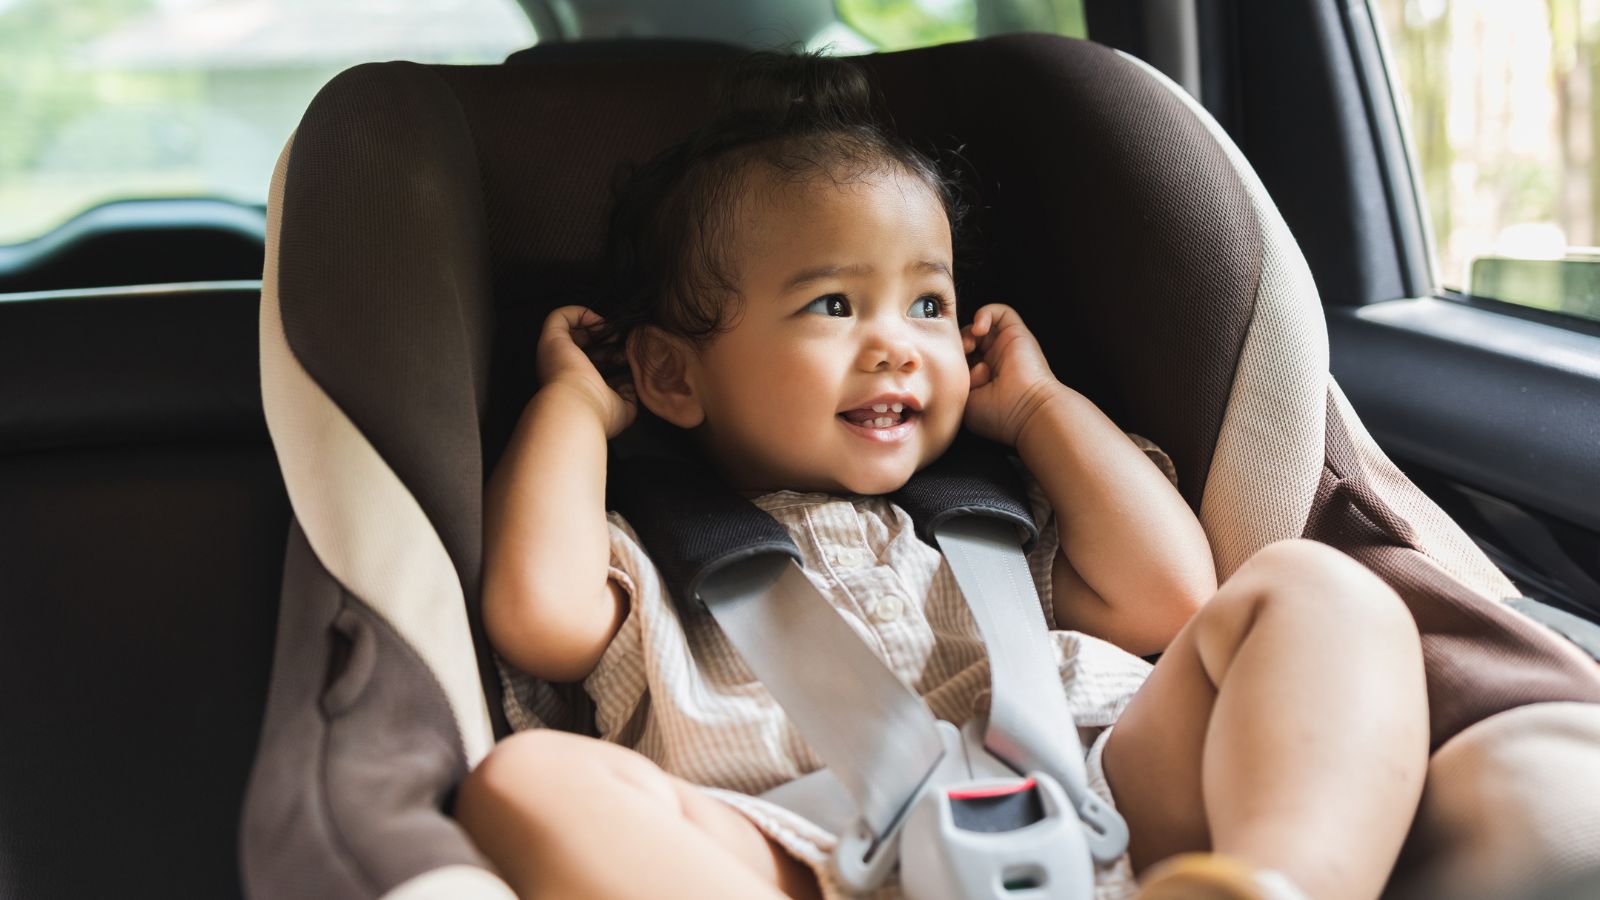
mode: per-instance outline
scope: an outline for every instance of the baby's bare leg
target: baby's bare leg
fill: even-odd
[[[616,745],[555,731],[527,731],[503,740],[463,783],[456,803],[456,818],[521,898],[556,897],[638,898],[711,898],[814,897],[819,892],[812,872],[771,841],[743,815],[667,773],[641,755]]]
[[[1108,782],[1132,832],[1130,847],[1136,871],[1180,851],[1213,849],[1286,873],[1317,900],[1376,897],[1384,884],[1416,810],[1426,768],[1429,730],[1419,636],[1408,612],[1394,592],[1368,570],[1326,545],[1298,540],[1273,543],[1247,561],[1179,634],[1115,727],[1103,757]]]

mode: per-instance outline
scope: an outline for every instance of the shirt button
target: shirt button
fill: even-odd
[[[847,548],[838,551],[835,555],[835,562],[840,566],[846,568],[860,568],[865,567],[871,563],[871,558],[866,552]]]
[[[879,599],[871,608],[870,613],[875,622],[884,623],[893,621],[899,617],[904,610],[904,602],[897,595],[888,595]]]

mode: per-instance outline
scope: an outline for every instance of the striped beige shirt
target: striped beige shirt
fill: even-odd
[[[601,738],[633,748],[673,774],[700,785],[753,796],[821,767],[822,763],[705,611],[679,609],[627,521],[610,514],[611,574],[629,595],[627,618],[582,687],[594,705],[593,728]],[[851,627],[903,681],[924,698],[935,715],[959,725],[986,709],[989,679],[983,640],[943,555],[917,537],[908,514],[882,496],[848,496],[780,491],[753,500],[785,527],[799,549],[806,575]],[[1054,516],[1042,489],[1029,478],[1030,504],[1041,535],[1028,554],[1069,705],[1087,745],[1115,720],[1151,669],[1148,663],[1098,638],[1056,628],[1052,600],[1051,566],[1059,544]],[[507,711],[514,728],[561,723],[557,694],[507,671]],[[1145,449],[1164,470],[1171,464],[1150,444]],[[794,849],[794,835],[773,835]],[[1091,776],[1100,777],[1097,758],[1091,760]],[[817,653],[817,666],[828,665],[826,653]],[[770,833],[775,825],[753,815]]]

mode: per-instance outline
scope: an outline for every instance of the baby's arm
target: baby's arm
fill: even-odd
[[[634,406],[608,387],[573,338],[573,331],[598,321],[597,315],[581,307],[562,307],[547,318],[537,347],[542,388],[528,402],[513,436],[486,489],[483,605],[485,624],[491,644],[510,664],[535,677],[556,682],[576,682],[590,673],[626,615],[626,597],[608,576],[609,540],[604,504],[607,440],[632,421]]]
[[[1038,409],[1020,435],[1016,450],[1046,492],[1055,511],[1061,549],[1053,563],[1054,605],[1058,623],[1103,638],[1141,657],[1162,651],[1217,587],[1214,563],[1204,531],[1180,494],[1153,463],[1090,399],[1062,385],[1056,395]]]
[[[1056,381],[1031,334],[1011,308],[992,304],[977,311],[967,343],[983,357],[973,368],[973,391],[966,423],[977,432],[1014,446],[1051,501],[1057,518],[1060,547],[1053,569],[1054,608],[1059,626],[1098,636],[1140,656],[1161,652],[1217,586],[1215,567],[1204,531],[1182,497],[1163,474],[1091,400]]]

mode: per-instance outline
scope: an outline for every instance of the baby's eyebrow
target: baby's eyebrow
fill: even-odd
[[[866,264],[820,266],[803,270],[787,279],[780,290],[785,294],[806,284],[843,275],[856,276],[871,274],[873,268]]]
[[[842,276],[861,276],[871,274],[874,270],[872,266],[862,263],[847,265],[832,265],[809,268],[801,271],[787,279],[780,289],[780,293],[786,294],[812,282]],[[924,272],[941,273],[948,277],[953,278],[949,265],[943,261],[921,260],[907,266],[907,272]]]

